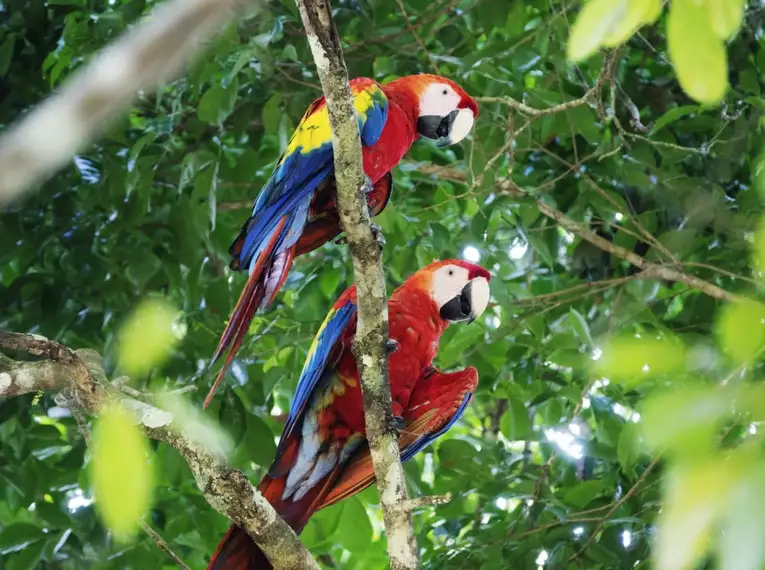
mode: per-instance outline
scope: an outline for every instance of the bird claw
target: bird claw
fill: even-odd
[[[366,196],[370,194],[374,190],[374,186],[369,176],[365,175],[364,180],[360,188],[361,193]]]
[[[347,237],[345,236],[340,236],[333,242],[338,245],[342,245],[347,244]]]
[[[391,432],[395,433],[398,438],[405,427],[405,422],[403,417],[394,415],[391,420],[389,424],[389,428]]]
[[[372,230],[373,237],[376,242],[382,251],[384,245],[386,244],[386,240],[382,232],[381,227],[373,222],[369,222]]]
[[[391,354],[397,351],[399,347],[399,343],[395,339],[389,338],[385,343],[385,347],[387,354]]]

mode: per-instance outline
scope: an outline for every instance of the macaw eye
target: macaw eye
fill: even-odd
[[[454,275],[454,270],[450,269],[448,272],[449,277]]]
[[[446,89],[445,88],[442,92],[443,95],[448,95],[448,90]]]

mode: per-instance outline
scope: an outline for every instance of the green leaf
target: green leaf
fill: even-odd
[[[755,274],[759,281],[765,280],[765,215],[758,222],[754,235],[753,242],[752,263],[755,270]],[[761,196],[765,196],[765,171],[763,171],[763,175],[758,175],[757,183],[760,191]]]
[[[91,468],[96,508],[105,525],[111,530],[118,541],[125,542],[131,540],[138,530],[138,522],[148,511],[152,498],[153,478],[152,465],[148,460],[149,449],[145,437],[129,413],[117,404],[108,404],[101,411],[93,431],[92,460]]]
[[[532,428],[529,413],[523,401],[517,395],[513,394],[508,397],[508,410],[505,412],[500,420],[500,428],[504,436],[510,441],[523,441],[529,438],[532,433]]]
[[[143,376],[154,368],[162,365],[169,357],[172,350],[179,340],[179,333],[175,326],[178,316],[178,312],[166,302],[155,299],[149,299],[142,302],[131,314],[121,328],[118,334],[117,347],[117,355],[120,368],[129,376]]]
[[[337,271],[331,270],[322,272],[319,277],[319,288],[326,298],[330,299],[334,298],[337,289],[340,283],[341,276]]]
[[[728,304],[721,310],[715,327],[715,331],[721,346],[734,360],[740,363],[744,363],[755,357],[765,346],[765,305],[749,299],[744,299]]]
[[[41,540],[28,545],[22,550],[11,554],[7,556],[7,560],[4,566],[5,570],[32,570],[40,567],[40,562],[44,551],[47,545],[47,541]]]
[[[438,446],[438,456],[441,465],[449,469],[457,469],[470,464],[475,456],[476,452],[473,446],[463,440],[457,439],[447,439],[441,441]]]
[[[282,113],[282,103],[283,99],[282,94],[278,93],[269,98],[263,107],[262,117],[265,133],[271,135],[275,135],[278,131]]]
[[[336,536],[341,545],[353,554],[357,553],[361,554],[372,544],[373,532],[373,528],[365,507],[358,498],[354,497],[343,502],[344,507],[337,530]]]
[[[577,335],[583,342],[588,344],[590,347],[594,347],[594,343],[590,333],[589,325],[583,315],[573,308],[569,308],[568,319]]]
[[[632,473],[634,466],[641,454],[640,441],[640,426],[632,422],[627,422],[623,427],[619,436],[617,447],[617,455],[619,463],[626,473]]]
[[[656,120],[653,126],[652,134],[656,134],[664,127],[678,120],[683,117],[700,112],[701,107],[697,105],[685,105],[687,106],[676,107],[669,110]]]
[[[603,493],[605,489],[610,486],[608,481],[600,480],[592,480],[579,483],[564,494],[563,501],[567,504],[579,509],[583,509],[592,501]]]
[[[668,17],[667,32],[667,39],[669,55],[681,86],[688,95],[700,102],[710,104],[719,102],[725,94],[727,87],[728,66],[724,43],[713,31],[709,21],[706,5],[692,0],[672,0]]]
[[[200,100],[197,111],[199,119],[207,123],[214,125],[221,125],[229,115],[233,112],[237,97],[238,87],[238,80],[234,76],[225,88],[222,83],[215,83],[207,90]]]
[[[14,51],[15,41],[16,40],[15,35],[11,34],[6,39],[0,46],[0,77],[4,77],[7,73],[12,61]]]
[[[16,523],[14,524],[4,525],[0,534],[0,549],[5,549],[22,546],[22,545],[40,540],[45,538],[45,534],[42,528],[30,523]]]

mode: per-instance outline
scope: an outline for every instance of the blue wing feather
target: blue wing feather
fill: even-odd
[[[307,209],[317,188],[332,172],[334,167],[331,134],[327,121],[326,125],[307,127],[301,131],[300,125],[293,136],[291,151],[285,151],[272,175],[266,183],[254,204],[248,228],[239,256],[241,267],[252,267],[263,246],[280,219],[294,208]],[[364,111],[357,110],[357,120],[362,143],[366,147],[373,146],[380,138],[388,117],[388,100],[377,84],[357,94],[357,98],[363,92],[369,96],[370,106]],[[276,251],[281,251],[298,240],[303,230],[305,220],[304,216],[296,216],[294,220],[290,220],[279,239],[281,245]],[[309,109],[301,124],[314,112]],[[304,153],[306,146],[312,150]],[[288,234],[291,239],[284,239]]]
[[[421,450],[445,433],[456,423],[463,414],[469,404],[472,394],[468,392],[465,396],[461,405],[446,425],[440,429],[432,433],[425,434],[404,449],[401,455],[402,461],[407,461],[413,457]]]
[[[311,346],[297,386],[296,391],[287,419],[282,437],[286,438],[295,425],[316,387],[325,370],[329,356],[348,325],[355,316],[357,309],[355,302],[349,299],[346,303],[330,312],[322,325]]]

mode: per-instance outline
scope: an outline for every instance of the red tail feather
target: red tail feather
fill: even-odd
[[[203,404],[203,409],[209,405],[217,389],[230,366],[255,314],[264,298],[267,289],[264,277],[268,276],[277,258],[273,255],[274,249],[287,221],[287,217],[283,217],[273,231],[267,245],[259,255],[242,292],[211,360],[211,366],[219,359],[228,346],[228,353],[215,381]],[[288,254],[289,261],[284,272],[288,272],[292,256]],[[272,298],[275,290],[268,296]],[[284,283],[282,278],[279,283]]]
[[[290,527],[299,534],[333,486],[342,466],[338,464],[322,481],[318,483],[300,500],[286,502],[281,499],[285,486],[286,475],[275,479],[266,474],[258,489]],[[245,532],[236,526],[232,526],[224,537],[212,558],[207,570],[272,570],[272,566],[263,552]]]

